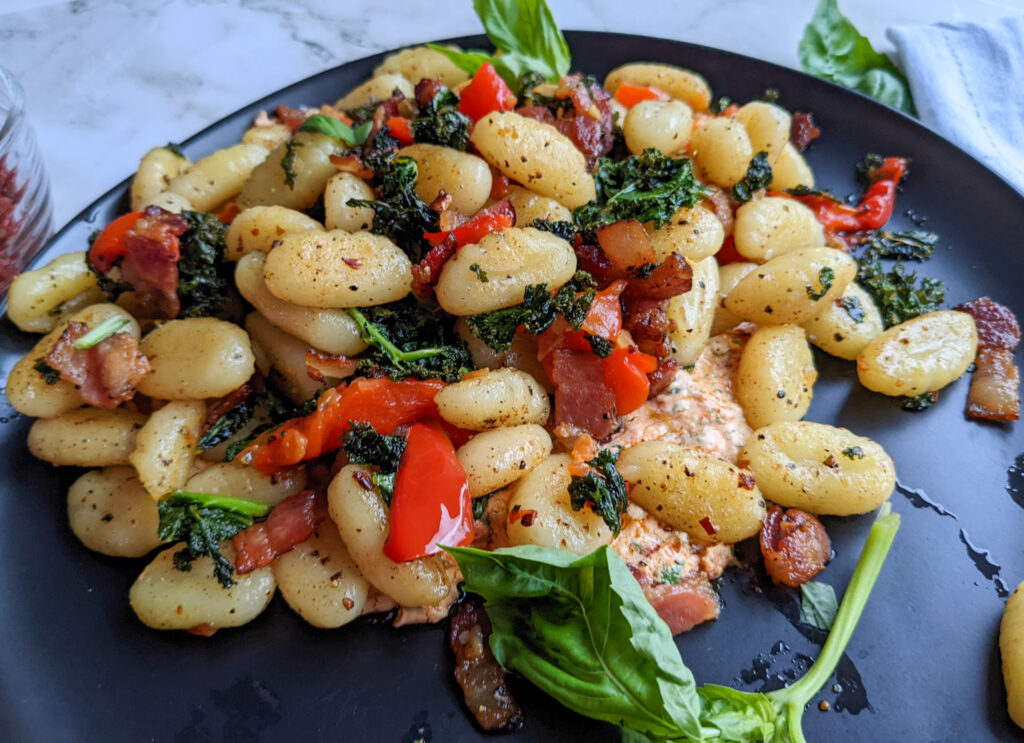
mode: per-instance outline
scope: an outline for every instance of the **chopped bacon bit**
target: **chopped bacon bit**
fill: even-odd
[[[621,271],[628,271],[656,261],[656,256],[651,239],[641,223],[635,219],[624,219],[601,227],[596,230],[596,237],[601,248],[615,267]]]
[[[669,358],[661,362],[657,370],[656,370],[649,375],[650,389],[648,399],[651,399],[664,392],[669,388],[679,369],[679,364],[677,360],[673,358]]]
[[[738,484],[741,489],[752,490],[755,486],[755,479],[750,473],[740,471],[738,478]]]
[[[491,632],[490,620],[479,601],[470,599],[461,604],[452,619],[448,634],[448,642],[455,656],[455,679],[462,689],[466,706],[483,729],[489,731],[512,731],[522,726],[523,717],[521,708],[508,692],[506,672],[497,662],[489,646],[488,639]]]
[[[289,127],[293,135],[306,119],[308,115],[304,111],[294,108],[286,106],[278,106],[275,111],[275,114],[280,121]]]
[[[1014,352],[1019,343],[1021,334],[1019,324],[1012,310],[986,297],[982,297],[954,308],[969,314],[974,318],[978,333],[979,351],[976,360],[976,368],[972,378],[966,410],[968,417],[1002,422],[1019,419],[1020,407],[1019,391],[1020,383],[1020,372],[1014,360]]]
[[[682,256],[674,252],[642,278],[635,275],[628,278],[628,285],[623,293],[627,297],[640,297],[649,299],[666,300],[689,291],[692,286],[692,269]]]
[[[253,391],[254,385],[248,382],[220,399],[212,401],[208,404],[206,418],[200,430],[200,436],[208,432],[219,419],[245,401]]]
[[[443,264],[454,255],[458,248],[458,242],[453,231],[449,232],[439,244],[433,247],[421,261],[412,267],[413,279],[413,290],[422,295],[429,294],[432,289],[433,285],[437,283]]]
[[[735,210],[739,205],[729,190],[725,190],[715,187],[710,187],[714,190],[711,197],[703,202],[705,206],[711,209],[722,224],[727,238],[732,235],[735,221]]]
[[[329,160],[339,171],[351,173],[364,180],[372,178],[375,174],[372,170],[365,166],[361,158],[354,153],[343,155],[330,155]]]
[[[357,366],[357,362],[343,355],[326,353],[310,348],[305,355],[307,374],[312,380],[323,383],[328,376],[337,379],[343,379],[353,375]]]
[[[425,78],[416,84],[414,92],[414,96],[416,101],[419,106],[426,106],[432,101],[444,86],[440,80],[430,79]]]
[[[60,373],[61,379],[70,382],[78,387],[83,400],[88,404],[98,408],[113,409],[134,396],[136,385],[151,371],[147,357],[139,349],[137,340],[128,332],[117,332],[88,349],[75,349],[73,344],[88,332],[87,324],[78,322],[70,322],[47,357],[46,362]]]
[[[373,490],[374,486],[371,476],[363,470],[358,470],[353,473],[353,478],[364,490],[369,491]]]
[[[499,201],[506,198],[509,186],[513,183],[510,179],[493,166],[489,166],[492,177],[492,185],[489,198],[493,201]],[[519,225],[517,226],[524,227],[529,225]]]
[[[700,525],[709,536],[712,536],[717,533],[717,529],[714,526],[710,518],[711,517],[705,517],[699,520]]]
[[[772,581],[793,587],[797,587],[810,580],[824,568],[831,556],[831,544],[824,527],[815,516],[795,508],[784,510],[775,504],[768,512],[760,536],[760,545],[767,572]]]
[[[667,336],[673,325],[666,311],[666,302],[662,300],[631,297],[623,299],[623,329],[628,332],[639,350],[661,359],[667,358],[671,352],[671,344]]]
[[[206,637],[208,638],[213,636],[217,632],[219,628],[207,623],[201,623],[192,627],[187,630],[188,633],[197,636]]]
[[[790,135],[790,140],[794,146],[798,151],[803,152],[810,144],[821,135],[821,131],[815,124],[811,113],[793,112]]]
[[[580,241],[573,245],[577,258],[578,268],[587,272],[595,279],[599,286],[603,286],[620,277],[620,273],[615,267],[611,260],[598,245],[585,244]]]
[[[170,319],[176,317],[180,309],[180,302],[177,296],[178,273],[177,262],[180,256],[180,246],[179,237],[189,229],[186,218],[151,205],[145,209],[142,216],[124,236],[125,252],[121,265],[122,279],[133,286],[134,291],[130,299],[130,310],[137,317],[157,319]]]
[[[580,351],[557,347],[552,353],[551,380],[555,386],[555,424],[567,423],[588,432],[597,439],[604,439],[614,431],[616,424],[615,392],[604,382],[603,360],[588,351]]]
[[[614,145],[613,126],[613,116],[608,100],[612,97],[601,86],[594,84],[588,87],[583,84],[581,74],[562,78],[556,97],[567,97],[573,101],[573,112],[561,112],[558,118],[545,106],[528,106],[517,109],[517,113],[555,126],[561,133],[570,138],[586,159],[587,168],[592,169],[599,157],[608,154]]]
[[[305,490],[286,498],[273,509],[265,522],[255,524],[233,536],[233,544],[236,551],[235,566],[237,574],[245,574],[268,564],[279,555],[289,551],[296,545],[310,538],[314,533],[316,524],[315,507],[316,494],[311,490]]]

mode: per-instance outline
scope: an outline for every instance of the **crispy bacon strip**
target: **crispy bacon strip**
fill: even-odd
[[[974,318],[978,330],[979,348],[967,402],[967,417],[1002,422],[1020,419],[1020,371],[1014,360],[1014,353],[1020,341],[1020,326],[1012,310],[986,297],[982,297],[954,308],[969,314]]]
[[[497,662],[488,644],[491,627],[490,621],[481,604],[473,600],[468,600],[461,604],[452,619],[448,635],[449,644],[455,656],[455,678],[462,689],[466,705],[483,729],[489,731],[511,731],[519,728],[523,721],[522,710],[507,688],[506,672]]]
[[[353,375],[357,366],[357,362],[343,355],[326,353],[311,348],[306,351],[306,360],[307,374],[313,381],[324,382],[327,377],[343,379]]]
[[[774,582],[796,587],[808,581],[824,569],[831,556],[831,544],[823,525],[814,515],[792,508],[785,511],[775,504],[768,512],[760,536],[760,546],[768,575]]]
[[[599,85],[584,86],[582,76],[578,74],[562,79],[554,97],[571,98],[573,105],[573,112],[563,112],[556,118],[550,109],[544,106],[530,106],[518,108],[516,113],[553,125],[563,134],[570,138],[585,157],[588,169],[592,169],[599,157],[608,154],[614,145],[613,126],[613,115],[608,103],[611,96]]]
[[[793,112],[792,119],[790,137],[790,141],[796,149],[802,152],[816,139],[821,135],[821,131],[815,124],[811,113]]]
[[[137,317],[157,319],[170,319],[176,317],[180,310],[180,303],[177,293],[178,275],[177,262],[180,256],[180,246],[179,237],[190,228],[185,218],[151,205],[144,210],[143,215],[125,235],[125,254],[121,264],[122,279],[133,286],[134,291],[130,298],[130,311]]]
[[[150,365],[146,356],[142,354],[135,338],[127,332],[117,332],[88,349],[74,349],[74,343],[89,331],[85,323],[71,322],[46,358],[46,362],[60,373],[61,378],[76,385],[84,401],[94,407],[111,409],[132,398],[138,384],[150,371]]]
[[[233,545],[236,551],[235,568],[237,573],[244,574],[269,564],[279,555],[289,551],[296,545],[310,538],[314,534],[316,523],[315,503],[316,497],[313,490],[305,490],[286,498],[271,511],[266,521],[255,524],[233,536]]]
[[[641,277],[634,274],[627,279],[627,286],[624,292],[624,297],[633,297],[660,300],[666,300],[689,291],[692,286],[692,269],[682,256],[673,252],[645,276]]]
[[[587,431],[598,440],[606,438],[614,431],[616,424],[616,407],[614,391],[605,384],[602,360],[589,351],[579,351],[557,347],[552,353],[552,362],[551,380],[555,386],[555,424],[567,423]]]
[[[359,155],[353,153],[344,155],[329,155],[330,162],[341,172],[351,173],[364,180],[372,178],[375,174],[372,170],[365,166]]]

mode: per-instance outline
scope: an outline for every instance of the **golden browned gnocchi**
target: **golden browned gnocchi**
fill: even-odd
[[[464,214],[470,215],[476,213],[486,204],[491,190],[492,176],[487,163],[479,157],[447,147],[430,144],[415,144],[401,148],[395,156],[410,158],[416,162],[418,173],[415,192],[427,204],[432,203],[442,191],[452,197],[451,207]]]
[[[704,78],[693,71],[665,64],[645,63],[631,63],[616,68],[605,77],[604,86],[613,95],[624,81],[635,85],[652,87],[687,104],[694,111],[705,111],[710,104],[712,95],[710,87]]]
[[[249,144],[239,144],[216,152],[196,162],[170,181],[166,190],[185,198],[193,209],[209,211],[239,193],[256,168],[268,157],[266,149],[259,145]]]
[[[224,256],[229,260],[239,260],[246,254],[257,251],[267,253],[285,234],[306,232],[323,229],[323,225],[303,213],[281,206],[254,206],[240,212],[234,219],[228,228],[225,238],[226,251]]]
[[[823,247],[825,243],[824,230],[811,210],[796,200],[779,197],[766,197],[751,200],[737,209],[734,230],[735,249],[747,260],[762,263],[775,256],[801,249]]]
[[[689,106],[678,100],[661,101],[657,100],[648,100],[639,103],[630,108],[623,124],[623,133],[627,146],[632,153],[639,154],[649,148],[653,148],[667,155],[673,155],[683,150],[689,140],[693,126],[693,113]]]
[[[77,479],[68,491],[67,506],[70,527],[82,543],[91,550],[115,557],[142,557],[162,543],[157,534],[159,517],[156,503],[142,485],[133,467],[114,466],[87,472]]]
[[[761,327],[753,333],[744,346],[736,373],[736,396],[750,425],[756,429],[776,421],[793,421],[802,419],[810,405],[817,376],[814,360],[803,329],[792,325]]]
[[[202,401],[178,400],[169,403],[153,413],[138,432],[134,449],[128,459],[135,468],[144,487],[155,500],[171,491],[182,487],[188,478],[195,456],[200,427],[205,417],[206,407]]]
[[[88,466],[100,467],[129,464],[129,457],[135,447],[136,437],[146,421],[146,416],[121,408],[106,410],[91,408],[80,408],[49,418],[42,418],[34,422],[28,433],[28,449],[34,456],[55,465]]]
[[[320,133],[300,132],[269,153],[260,145],[246,145],[264,153],[258,165],[250,171],[243,185],[239,186],[238,206],[243,209],[260,205],[276,205],[298,210],[306,209],[314,205],[322,193],[328,180],[338,171],[330,160],[331,155],[340,154],[341,149],[337,139]]]
[[[443,419],[462,428],[481,431],[498,427],[545,423],[550,413],[550,404],[546,393],[531,374],[516,369],[506,368],[479,372],[446,387],[438,392],[434,400]]]
[[[7,315],[19,329],[29,332],[48,333],[63,321],[88,306],[102,302],[106,297],[98,288],[96,275],[90,271],[86,263],[84,251],[76,251],[58,257],[42,268],[24,272],[15,278],[9,287],[7,299]]]
[[[1002,672],[1007,695],[1007,706],[1009,714],[1014,723],[1020,727],[1024,727],[1024,597],[1019,584],[1007,601],[1001,618],[999,634],[999,645],[1002,662]]]
[[[471,496],[475,498],[492,492],[513,483],[535,467],[551,453],[552,446],[551,437],[542,426],[535,424],[524,424],[482,431],[460,447],[456,453],[459,461],[466,474]]]

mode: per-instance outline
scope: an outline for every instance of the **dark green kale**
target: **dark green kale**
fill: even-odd
[[[863,459],[865,455],[861,447],[854,446],[843,449],[842,454],[843,455],[852,460],[859,459]]]
[[[471,271],[477,275],[479,281],[486,284],[489,280],[488,276],[485,270],[480,267],[478,263],[474,263],[469,266]]]
[[[862,323],[865,317],[865,311],[859,300],[856,296],[842,296],[836,301],[839,305],[849,316],[855,323]]]
[[[608,358],[614,349],[613,343],[603,338],[589,334],[584,335],[595,355],[601,358]]]
[[[383,435],[378,433],[371,424],[354,422],[344,436],[343,448],[351,463],[376,466],[379,471],[373,474],[372,478],[386,504],[390,506],[394,491],[394,480],[407,442],[402,435]]]
[[[759,100],[771,103],[777,103],[781,96],[781,92],[776,88],[766,88],[762,93]]]
[[[922,261],[929,259],[934,252],[939,240],[938,233],[922,230],[911,230],[903,232],[890,232],[879,230],[872,233],[868,242],[868,251],[881,258],[886,258]]]
[[[573,476],[568,487],[571,507],[575,510],[581,510],[585,505],[589,505],[595,513],[599,514],[616,536],[621,530],[621,517],[628,505],[627,488],[615,465],[619,455],[618,449],[605,449],[600,451],[596,457],[586,463],[598,471],[587,473],[584,477]]]
[[[366,158],[367,165],[375,171],[378,196],[375,200],[352,199],[347,202],[349,206],[372,208],[375,213],[371,229],[373,233],[387,237],[397,244],[414,263],[419,262],[430,247],[423,237],[424,232],[435,232],[439,231],[438,214],[418,197],[415,190],[418,172],[416,162],[408,157],[395,157],[389,152],[378,158]]]
[[[482,520],[485,514],[491,495],[487,494],[472,499],[473,516],[474,520]]]
[[[280,164],[285,176],[285,183],[289,189],[294,189],[297,176],[294,169],[294,163],[296,155],[296,148],[304,146],[295,139],[289,139],[286,144],[286,149]]]
[[[465,152],[468,141],[469,118],[458,111],[459,98],[445,86],[441,86],[439,90],[428,104],[421,106],[418,115],[412,120],[411,127],[413,137],[416,142],[430,143],[449,147]]]
[[[872,184],[874,175],[878,168],[881,167],[884,161],[884,157],[876,153],[868,153],[856,166],[856,172],[859,183],[865,188]],[[904,179],[907,173],[905,170]]]
[[[767,152],[762,151],[757,153],[750,162],[746,173],[742,179],[733,186],[733,195],[740,204],[750,201],[756,191],[768,187],[772,180],[772,170],[767,157]]]
[[[312,412],[315,407],[321,391],[301,406],[296,406],[270,388],[265,388],[262,392],[250,394],[245,403],[250,405],[254,413],[260,408],[265,408],[267,420],[253,429],[247,436],[232,443],[226,448],[224,461],[231,461],[261,434],[292,418],[304,416]],[[222,440],[226,440],[244,425],[244,421],[241,426]],[[233,425],[232,422],[224,425]]]
[[[579,231],[574,223],[569,221],[550,221],[537,218],[533,220],[528,226],[551,233],[571,243]]]
[[[729,97],[723,96],[717,99],[710,104],[709,109],[710,112],[715,115],[721,115],[728,106],[731,105],[732,101]]]
[[[208,212],[183,211],[182,216],[189,222],[189,229],[180,237],[180,258],[177,265],[179,275],[177,293],[181,304],[180,317],[221,316],[233,293],[233,273],[231,265],[224,260],[227,226],[214,215]]]
[[[44,380],[47,385],[55,385],[60,379],[60,372],[49,364],[44,358],[39,358],[33,366],[33,369],[42,375]]]
[[[819,270],[819,280],[821,288],[820,292],[815,291],[811,286],[806,286],[806,291],[809,298],[815,301],[819,300],[826,295],[832,285],[835,278],[834,270],[830,267],[825,266]]]
[[[356,125],[361,125],[367,122],[372,122],[373,117],[380,102],[376,100],[372,100],[356,108],[347,110],[346,112]]]
[[[387,171],[392,167],[392,159],[401,142],[390,133],[390,128],[385,125],[378,130],[364,147],[363,152],[363,160],[367,167],[376,172],[379,181],[382,172]]]
[[[643,223],[652,222],[657,229],[666,225],[680,207],[692,207],[699,201],[710,196],[712,192],[695,181],[690,160],[684,158],[676,159],[667,156],[651,147],[639,155],[632,155],[621,161],[614,161],[605,157],[599,159],[593,173],[598,198],[574,210],[574,218],[581,228],[589,230],[623,219],[636,219]]]
[[[858,260],[859,266],[857,280],[878,306],[885,327],[887,328],[939,308],[945,297],[945,289],[942,281],[928,277],[918,278],[916,272],[908,271],[902,263],[897,261],[889,272],[885,271],[878,257],[870,250]]]
[[[414,298],[410,296],[398,302],[360,309],[352,308],[347,311],[358,325],[362,337],[370,346],[360,364],[360,372],[402,380],[411,375],[421,379],[439,379],[453,383],[474,368],[469,352],[446,313],[423,306]]]
[[[901,407],[905,410],[916,412],[922,411],[931,407],[937,402],[938,396],[937,392],[932,391],[923,393],[919,395],[911,397],[901,397]]]
[[[584,271],[578,271],[572,280],[563,286],[552,297],[545,284],[529,285],[524,292],[524,299],[521,304],[482,314],[467,317],[466,321],[472,333],[494,350],[501,352],[507,351],[513,342],[516,330],[522,324],[529,332],[537,336],[552,325],[560,313],[573,330],[579,330],[596,296],[595,284],[592,277]]]
[[[173,558],[175,569],[186,572],[190,571],[192,562],[200,557],[207,556],[213,560],[215,576],[223,587],[230,588],[233,584],[233,566],[220,551],[220,543],[252,525],[256,519],[265,517],[272,508],[267,505],[239,498],[174,490],[157,502],[159,517],[158,538],[165,542],[186,541],[186,548],[176,553]]]
[[[799,185],[797,186],[785,189],[785,193],[794,196],[822,196],[836,201],[835,197],[827,190],[823,190],[813,189],[805,185]]]
[[[199,439],[197,445],[199,450],[204,451],[226,441],[241,430],[252,420],[257,400],[255,394],[251,394],[242,401],[219,417],[214,423]]]

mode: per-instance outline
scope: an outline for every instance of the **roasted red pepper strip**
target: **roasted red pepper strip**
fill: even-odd
[[[383,549],[384,555],[397,562],[404,562],[440,552],[440,546],[462,546],[472,541],[473,533],[472,505],[466,475],[456,455],[454,446],[440,426],[427,423],[416,423],[410,427],[406,437],[406,445],[398,469],[390,512],[390,532]]]
[[[575,350],[592,350],[586,335],[594,336],[615,343],[622,328],[621,306],[619,298],[628,283],[623,280],[617,280],[598,292],[579,331],[571,330],[567,322],[561,316],[538,337],[538,357],[543,363],[553,350],[560,347]]]
[[[434,246],[439,246],[449,234],[454,235],[458,247],[479,242],[485,236],[493,232],[499,232],[514,226],[516,219],[515,211],[509,201],[503,200],[482,209],[466,222],[449,232],[424,233],[423,237]]]
[[[329,389],[320,397],[316,410],[308,416],[292,419],[256,441],[240,453],[238,459],[266,474],[272,474],[338,449],[343,435],[353,421],[371,423],[380,434],[392,434],[399,426],[422,419],[439,417],[433,397],[446,383],[436,380],[402,380],[360,378],[347,385]]]
[[[114,263],[125,255],[125,234],[134,227],[136,222],[143,216],[143,212],[130,212],[114,220],[100,233],[90,248],[88,255],[89,263],[101,273],[106,273],[112,268]]]
[[[894,208],[896,190],[906,170],[907,160],[903,158],[889,157],[871,174],[872,182],[855,207],[836,201],[830,197],[813,194],[792,197],[810,207],[826,231],[831,233],[850,232],[878,229],[884,226],[891,216]]]
[[[627,415],[640,407],[648,398],[650,387],[648,375],[658,369],[658,362],[655,357],[645,353],[630,351],[625,348],[615,348],[609,357],[602,360],[605,384],[615,393],[617,415]]]
[[[490,63],[484,63],[477,71],[469,84],[460,91],[459,111],[475,122],[494,111],[510,111],[515,108],[516,98],[512,91]]]
[[[630,108],[638,103],[648,100],[668,100],[669,96],[665,93],[655,88],[644,86],[636,85],[623,81],[616,90],[614,96],[617,101],[628,108]]]
[[[411,127],[411,120],[405,117],[398,116],[389,118],[385,121],[385,125],[389,128],[391,135],[395,137],[403,145],[413,144],[414,140]]]

